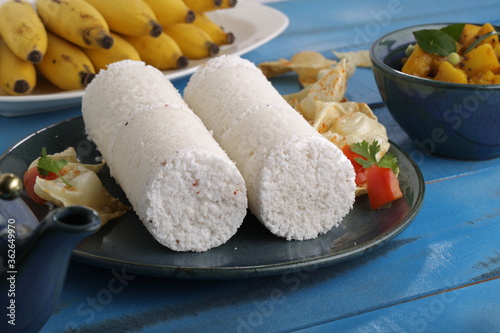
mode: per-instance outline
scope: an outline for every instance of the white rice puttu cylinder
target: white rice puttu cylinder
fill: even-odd
[[[288,240],[302,240],[311,239],[329,231],[333,227],[338,226],[354,205],[355,193],[355,174],[351,163],[339,149],[320,134],[297,112],[287,103],[254,64],[237,56],[220,56],[209,61],[193,75],[184,91],[184,98],[188,105],[202,120],[231,159],[236,163],[246,182],[250,211],[273,233]]]
[[[95,78],[97,83],[88,86],[82,99],[82,109],[88,134],[96,144],[108,164],[112,163],[111,150],[115,138],[113,134],[126,125],[129,120],[139,113],[155,108],[169,105],[188,110],[189,108],[177,90],[161,71],[140,61],[125,60],[110,64],[105,71],[100,71]]]
[[[119,90],[115,86],[122,86],[127,77],[128,66],[121,66],[123,73],[117,80],[117,74],[109,71],[109,75],[115,78],[112,89],[116,99],[124,104],[109,106],[111,96],[100,97],[108,94],[108,71],[101,71],[87,88],[83,106],[84,121],[89,134],[101,120],[110,117],[115,120],[121,117],[117,113],[124,109],[130,110],[128,118],[120,118],[121,126],[115,126],[113,132],[103,132],[99,147],[102,152],[111,152],[107,157],[103,155],[108,162],[111,173],[123,190],[143,224],[156,240],[163,245],[175,251],[205,251],[225,243],[236,233],[247,213],[247,199],[245,182],[240,172],[208,131],[200,119],[186,106],[180,108],[178,103],[168,101],[159,106],[150,100],[151,109],[147,109],[142,105],[138,105],[136,111],[126,97],[131,93],[127,89]],[[146,75],[136,75],[136,85],[143,84],[142,80],[147,80],[151,84],[151,78]],[[140,72],[135,63],[129,69],[134,73]],[[152,70],[142,65],[143,71]],[[156,99],[155,91],[151,98]],[[166,95],[174,92],[167,90]],[[148,99],[142,95],[143,101]],[[104,101],[97,104],[96,100]]]

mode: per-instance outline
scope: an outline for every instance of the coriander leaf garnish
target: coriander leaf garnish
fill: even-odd
[[[425,29],[424,30],[414,31],[413,34],[415,37],[417,44],[426,52],[430,54],[436,54],[442,56],[447,56],[451,53],[457,51],[457,45],[455,39],[447,33],[441,30]]]
[[[391,168],[395,174],[397,174],[399,170],[398,166],[397,162],[398,163],[396,156],[389,152],[387,152],[381,159],[378,164],[381,167]]]
[[[362,142],[352,144],[351,151],[365,158],[366,159],[357,158],[356,161],[365,168],[370,168],[373,164],[377,164],[378,162],[376,159],[376,153],[380,150],[380,146],[377,141],[373,141],[371,145],[367,141],[363,140]]]
[[[355,161],[359,163],[364,168],[368,168],[374,165],[376,165],[380,167],[391,168],[396,175],[398,172],[397,158],[391,153],[387,152],[378,162],[376,156],[380,151],[380,146],[377,140],[373,141],[370,145],[367,141],[363,140],[362,142],[355,143],[351,145],[351,151],[363,157],[364,158],[356,158]]]
[[[37,169],[41,176],[47,176],[51,172],[57,175],[67,186],[72,186],[58,173],[62,168],[67,165],[67,161],[63,159],[56,161],[47,156],[47,152],[45,147],[42,147],[41,151],[41,155],[39,159],[38,158]]]

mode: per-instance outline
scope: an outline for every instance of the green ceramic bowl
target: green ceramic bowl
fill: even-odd
[[[421,150],[428,154],[435,154],[454,159],[469,160],[482,160],[500,157],[500,85],[476,85],[449,83],[416,77],[401,72],[402,60],[406,47],[411,43],[416,43],[412,31],[424,29],[438,29],[447,25],[443,23],[414,26],[392,32],[378,39],[372,46],[370,50],[370,55],[373,65],[374,76],[383,100],[395,120]]]

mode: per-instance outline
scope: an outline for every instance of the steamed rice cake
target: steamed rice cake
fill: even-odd
[[[351,163],[338,148],[313,129],[311,125],[287,103],[254,64],[237,56],[221,56],[210,60],[193,74],[184,92],[184,99],[188,105],[201,119],[231,159],[235,162],[246,182],[250,210],[272,233],[290,240],[312,239],[338,225],[353,206],[355,195],[355,174]]]
[[[110,65],[107,71],[102,69],[86,89],[82,105],[83,118],[89,135],[96,143],[113,176],[122,188],[135,211],[146,228],[159,243],[175,251],[205,251],[223,244],[235,234],[246,215],[247,203],[245,182],[235,165],[210,134],[200,119],[189,109],[178,92],[158,70],[141,62],[126,61]],[[107,120],[112,123],[103,130],[101,123]]]

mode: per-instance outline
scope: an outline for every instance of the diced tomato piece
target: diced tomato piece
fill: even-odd
[[[359,186],[366,183],[367,179],[367,171],[368,169],[363,168],[356,172],[356,176],[355,181],[356,185]]]
[[[359,158],[366,159],[360,155],[355,153],[351,151],[351,146],[349,145],[345,145],[344,147],[343,145],[342,151],[346,157],[350,160],[356,172],[357,171],[360,169],[363,169],[362,165],[357,162],[355,158]]]
[[[403,196],[399,184],[399,180],[391,168],[386,168],[373,165],[367,169],[367,188],[369,200],[372,209],[376,209],[390,202],[397,200]]]
[[[58,175],[51,172],[46,176],[41,176],[38,171],[37,167],[33,167],[26,171],[23,177],[23,183],[27,193],[30,198],[35,202],[39,204],[43,204],[47,201],[38,196],[34,191],[34,187],[36,182],[36,178],[39,177],[49,180],[57,179]]]
[[[360,158],[365,159],[364,157],[351,151],[351,146],[349,145],[345,145],[342,149],[342,150],[344,154],[351,162],[354,168],[356,176],[355,181],[356,185],[358,186],[365,183],[367,179],[367,171],[368,169],[363,168],[363,166],[356,161],[356,158]]]

